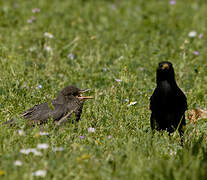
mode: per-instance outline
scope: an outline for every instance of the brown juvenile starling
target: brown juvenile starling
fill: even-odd
[[[82,93],[89,91],[89,89],[84,90],[80,90],[80,89],[74,86],[71,85],[66,87],[61,91],[60,91],[56,99],[50,101],[52,102],[48,103],[44,103],[39,105],[35,105],[35,106],[27,110],[20,115],[23,118],[29,121],[30,124],[37,123],[42,124],[47,122],[49,118],[52,118],[57,125],[59,125],[64,122],[67,122],[73,113],[75,114],[76,120],[77,121],[79,121],[82,111],[84,100],[93,98],[90,96],[82,96]],[[13,120],[6,122],[6,124],[13,124]]]
[[[179,133],[181,137],[181,141],[182,143],[183,132],[184,134],[184,129],[186,124],[185,119],[185,112],[187,109],[187,101],[186,97],[182,91],[178,86],[176,82],[175,77],[174,71],[172,63],[165,61],[164,62],[160,62],[158,68],[157,67],[156,80],[157,86],[154,91],[150,99],[150,109],[152,112],[150,121],[152,130],[165,130],[169,132],[169,133],[173,133],[177,128],[179,132]]]

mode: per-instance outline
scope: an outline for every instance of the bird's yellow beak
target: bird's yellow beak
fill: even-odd
[[[83,93],[90,91],[90,89],[84,89],[86,90],[81,90],[79,91],[79,95],[76,97],[80,100],[92,99],[95,97],[89,96],[82,96]]]
[[[90,99],[94,99],[94,97],[90,96],[78,96],[77,98],[80,100]]]
[[[162,70],[167,69],[169,69],[169,65],[166,63],[164,64],[163,64],[161,68]]]

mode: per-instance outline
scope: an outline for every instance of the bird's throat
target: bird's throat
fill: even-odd
[[[171,92],[173,87],[172,86],[166,79],[165,81],[161,81],[158,85],[158,86],[162,93],[163,91],[164,95],[166,93],[170,93]]]

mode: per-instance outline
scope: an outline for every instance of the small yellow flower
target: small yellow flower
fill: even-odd
[[[136,102],[138,101],[133,101],[135,102],[130,102],[127,106],[127,107],[132,106],[138,103]]]
[[[2,170],[0,170],[0,176],[5,174],[6,173]]]
[[[182,45],[180,47],[181,50],[185,49],[185,47],[186,46]]]
[[[190,43],[188,42],[190,41],[186,39],[184,42],[186,44]]]
[[[39,133],[35,133],[34,136],[35,137],[37,138],[41,135]]]
[[[124,71],[127,72],[127,66],[124,66]]]
[[[91,40],[95,40],[96,38],[96,36],[91,36],[90,38]]]
[[[96,142],[97,144],[102,145],[102,143],[98,140],[96,140]]]
[[[22,28],[26,31],[30,29],[28,28],[30,27],[26,26]]]
[[[78,20],[79,23],[82,23],[83,22],[82,18],[79,17]]]
[[[72,26],[75,26],[76,24],[75,20],[74,22],[73,20],[71,23]]]
[[[77,158],[77,161],[85,160],[90,158],[90,155],[86,154],[82,155],[82,156]]]

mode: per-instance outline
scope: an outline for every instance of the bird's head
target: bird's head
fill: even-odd
[[[157,82],[164,81],[166,80],[171,82],[172,80],[174,83],[175,79],[175,75],[172,63],[167,61],[162,61],[164,62],[160,62],[158,65],[157,72]]]
[[[60,92],[58,96],[58,97],[63,96],[66,98],[74,98],[74,97],[82,101],[88,99],[93,99],[93,97],[91,96],[83,96],[82,94],[86,92],[90,91],[90,89],[84,89],[82,90],[76,87],[77,86],[70,85],[66,87],[61,91]]]

